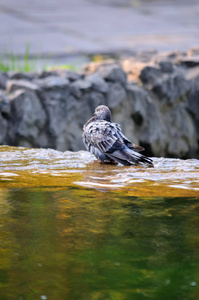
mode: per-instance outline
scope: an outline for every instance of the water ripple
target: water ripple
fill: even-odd
[[[0,146],[0,175],[1,185],[6,179],[14,182],[16,176],[19,184],[26,181],[26,185],[32,185],[31,181],[44,180],[41,176],[45,176],[45,185],[50,185],[52,180],[56,178],[56,182],[53,182],[53,185],[60,186],[72,184],[86,188],[91,188],[103,190],[111,190],[124,188],[130,191],[139,191],[139,193],[145,190],[148,192],[157,193],[161,188],[165,193],[169,190],[185,190],[194,195],[199,192],[199,160],[195,159],[190,159],[186,160],[166,158],[153,158],[154,162],[154,168],[147,168],[139,166],[129,166],[101,164],[89,153],[85,151],[73,152],[68,151],[62,152],[50,149],[28,149],[20,147],[16,147]]]

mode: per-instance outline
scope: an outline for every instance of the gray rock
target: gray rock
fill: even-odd
[[[162,114],[161,110],[158,104],[158,102],[149,97],[148,93],[141,88],[131,85],[133,86],[128,87],[129,107],[129,112],[131,109],[131,116],[136,125],[136,129],[134,133],[140,144],[149,150],[154,156],[184,157],[188,156],[192,153],[196,152],[197,146],[196,129],[193,120],[187,110],[184,102],[181,103],[174,106],[168,106],[166,111]]]
[[[190,56],[198,56],[199,54],[199,47],[192,47],[194,48],[190,48],[188,51],[187,55]]]
[[[2,73],[4,72],[0,73],[0,89],[1,89],[5,90],[6,88],[6,84],[9,78],[7,74],[8,73]]]
[[[67,79],[57,76],[49,76],[42,79],[35,80],[35,82],[40,88],[45,89],[49,89],[64,88],[68,86],[69,85],[69,81]]]
[[[187,70],[186,71],[184,75],[187,80],[189,80],[189,81],[194,83],[196,79],[197,82],[199,78],[199,65],[198,67],[190,68]]]
[[[92,84],[89,80],[85,79],[81,79],[74,81],[72,84],[72,86],[74,86],[80,89],[81,90],[87,90],[91,88],[92,86]]]
[[[126,74],[120,66],[116,64],[106,64],[108,65],[104,65],[100,67],[99,67],[96,73],[100,75],[100,77],[101,77],[108,81],[118,82],[123,85],[125,85],[127,80],[127,78]]]
[[[0,142],[1,146],[3,144],[7,144],[7,136],[8,124],[7,120],[3,117],[1,113],[0,114],[0,129],[1,127],[0,134]]]
[[[153,85],[162,77],[162,73],[160,69],[155,67],[149,66],[147,66],[143,68],[141,72],[139,77],[142,82],[142,83],[147,84]]]
[[[86,79],[91,82],[92,86],[93,89],[95,90],[103,93],[107,93],[108,89],[108,85],[104,79],[98,74],[94,73],[96,74],[89,75]]]
[[[113,82],[112,84],[111,81],[108,85],[109,87],[107,95],[107,103],[108,107],[112,109],[113,108],[115,107],[124,100],[126,96],[126,92],[124,88],[121,84],[122,83],[117,82]]]
[[[180,74],[176,73],[174,73],[167,77],[161,78],[157,81],[153,87],[153,91],[159,98],[161,102],[166,102],[167,104],[171,104],[172,102],[182,100],[182,97],[185,97],[190,90],[191,88],[189,81],[186,80],[185,77]]]
[[[178,50],[176,51],[171,51],[160,53],[156,56],[163,58],[161,57],[163,57],[173,62],[176,62],[178,58],[179,59],[180,57],[184,57],[186,56],[186,52],[178,51]]]
[[[153,50],[149,50],[138,52],[135,57],[137,61],[142,62],[150,62],[157,53],[157,51],[152,49]]]
[[[34,91],[32,92],[38,91],[38,85],[37,85],[34,83],[24,80],[8,80],[6,86],[6,91],[9,93],[11,93],[17,90],[24,89],[22,90],[30,91]]]
[[[165,148],[165,156],[176,157],[186,157],[190,155],[190,153],[195,153],[197,149],[197,138],[196,129],[193,121],[190,115],[182,105],[178,105],[168,113],[168,112],[164,115],[164,119],[167,124],[167,145]]]
[[[163,73],[172,73],[174,70],[173,64],[169,61],[160,61],[159,64],[160,68]]]
[[[93,113],[96,107],[102,104],[105,104],[106,102],[105,98],[103,94],[96,91],[92,91],[86,93],[82,96],[81,101],[78,102],[78,105],[76,109],[76,115],[78,122],[82,128],[83,126]]]
[[[72,71],[66,70],[62,70],[57,73],[60,75],[60,76],[65,78],[72,82],[76,81],[80,79],[82,79],[82,75]]]
[[[142,88],[134,84],[129,84],[127,89],[128,93],[128,97],[130,98],[130,105],[129,109],[131,113],[131,117],[132,117],[136,125],[141,126],[146,118],[146,116],[149,104],[150,104],[150,100],[149,96],[146,91]]]
[[[10,117],[10,109],[11,111],[10,105],[10,101],[7,95],[1,91],[0,92],[0,111],[2,116],[7,119]]]
[[[9,125],[9,138],[10,144],[15,145],[22,146],[26,146],[28,145],[32,147],[38,146],[37,139],[40,133],[40,131],[44,129],[47,120],[45,112],[38,98],[35,93],[28,91],[19,90],[14,93],[10,95],[11,107],[11,112],[13,117]]]
[[[37,77],[38,76],[37,73],[31,73],[33,72],[27,73],[11,72],[9,72],[9,78],[12,80],[25,80],[30,81]]]
[[[53,70],[55,71],[42,71],[38,76],[39,79],[43,79],[48,77],[53,76],[57,77],[58,76],[57,71]]]
[[[179,58],[178,63],[189,68],[190,68],[194,67],[199,66],[199,55],[197,56],[187,57],[183,57]]]
[[[95,73],[91,75],[86,74],[79,74],[69,71],[59,71],[45,72],[34,76],[31,83],[30,75],[19,73],[0,74],[1,89],[7,87],[7,91],[0,91],[0,143],[33,147],[49,147],[64,151],[85,149],[82,140],[82,127],[92,115],[97,106],[104,104],[111,108],[113,121],[120,123],[124,134],[135,143],[143,146],[148,150],[144,154],[159,156],[194,157],[199,151],[198,143],[199,135],[199,109],[198,105],[199,93],[199,66],[189,67],[191,62],[197,63],[196,56],[187,55],[181,52],[163,54],[149,53],[134,55],[133,59],[128,59],[129,63],[126,70],[129,74],[129,82],[126,81],[126,75],[118,63],[112,61],[95,64],[93,69]],[[16,80],[10,80],[9,75]],[[179,64],[180,60],[185,65]],[[130,83],[132,79],[134,84]]]
[[[40,94],[42,98],[42,103],[44,107],[47,114],[48,122],[49,147],[54,148],[61,151],[67,150],[69,146],[68,143],[67,132],[69,124],[75,119],[76,103],[76,99],[70,93],[70,89],[66,87],[65,89],[60,88],[47,90]]]
[[[1,91],[0,92],[0,144],[6,144],[7,142],[7,138],[8,122],[8,118],[10,113],[10,109],[9,100],[7,96]]]
[[[188,99],[187,104],[187,108],[191,113],[194,117],[197,122],[199,122],[199,89],[194,89],[191,94],[189,98]],[[198,133],[199,135],[199,130]]]
[[[85,148],[83,144],[82,137],[82,125],[81,127],[75,119],[69,123],[67,127],[67,149],[72,150],[77,149],[75,150],[84,149],[85,151]]]
[[[75,85],[71,84],[70,87],[70,94],[77,98],[78,99],[80,99],[82,95],[83,91],[77,86],[79,85]]]
[[[197,134],[197,140],[199,140],[199,104],[199,76],[197,77],[196,77],[194,81],[192,86],[192,90],[189,96],[188,98],[187,96],[187,109],[190,113],[194,122]],[[199,153],[199,146],[198,148],[198,155]]]

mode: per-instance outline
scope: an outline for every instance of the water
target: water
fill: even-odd
[[[141,299],[197,299],[199,292],[199,160],[154,159],[155,167],[151,168],[104,165],[97,163],[89,153],[82,151],[76,153],[68,152],[63,153],[53,150],[0,147],[0,296],[0,300],[61,299],[89,299],[93,300],[110,299],[116,300]]]

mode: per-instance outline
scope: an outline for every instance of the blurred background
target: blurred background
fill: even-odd
[[[12,53],[18,58],[23,60],[24,54],[28,46],[31,59],[39,59],[40,63],[55,64],[71,64],[75,66],[80,66],[84,63],[90,60],[90,56],[100,54],[121,56],[130,54],[135,51],[155,49],[163,51],[178,50],[188,50],[188,48],[198,46],[199,36],[199,0],[191,0],[187,1],[183,0],[59,0],[55,1],[51,0],[46,1],[36,0],[32,1],[28,0],[0,0],[0,31],[1,35],[0,44],[0,51],[3,55]]]

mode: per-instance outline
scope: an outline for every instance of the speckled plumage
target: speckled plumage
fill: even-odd
[[[108,107],[102,105],[97,107],[93,116],[83,127],[83,141],[86,148],[89,151],[98,159],[103,162],[117,162],[125,165],[142,164],[146,164],[152,166],[153,164],[151,159],[137,152],[145,149],[133,144],[125,137],[121,131],[120,125],[116,123],[111,123],[111,113]]]

